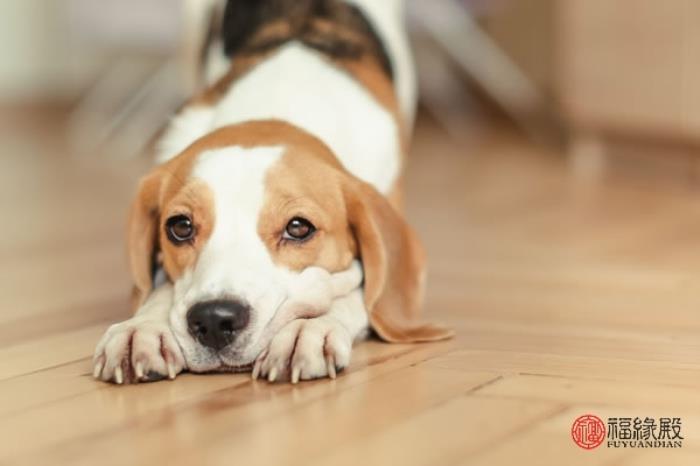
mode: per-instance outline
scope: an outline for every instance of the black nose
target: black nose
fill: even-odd
[[[191,335],[204,346],[219,350],[233,342],[238,332],[248,324],[249,316],[249,306],[232,300],[213,300],[198,303],[192,306],[187,313],[188,328]]]

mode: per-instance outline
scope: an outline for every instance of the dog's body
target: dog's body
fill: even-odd
[[[220,42],[210,49],[226,51],[226,57],[210,53],[205,75],[215,81],[177,114],[159,141],[157,155],[160,164],[142,183],[130,220],[129,245],[138,309],[133,319],[111,327],[96,348],[95,377],[120,383],[174,376],[184,368],[194,372],[251,369],[273,381],[286,373],[293,382],[331,375],[349,364],[352,343],[370,326],[386,341],[422,341],[444,338],[449,332],[417,321],[424,278],[422,249],[400,214],[400,176],[415,106],[414,81],[408,45],[403,32],[401,0],[229,0],[224,13]],[[153,291],[154,263],[165,271],[166,281]]]
[[[213,50],[230,49],[241,55],[230,58],[222,54],[209,56],[205,72],[211,86],[182,110],[160,140],[157,160],[162,163],[177,155],[193,142],[216,128],[254,120],[275,119],[290,123],[317,137],[327,144],[348,170],[387,195],[395,188],[404,155],[401,138],[410,133],[415,109],[415,79],[407,41],[403,32],[402,11],[403,0],[355,0],[348,2],[327,1],[317,2],[270,0],[256,3],[278,3],[277,11],[309,15],[303,7],[283,6],[304,3],[327,5],[340,4],[336,11],[329,7],[315,18],[305,18],[308,24],[319,23],[319,28],[302,31],[281,30],[300,26],[285,26],[287,19],[278,18],[273,7],[269,19],[262,18],[256,37],[238,35],[229,39],[224,29],[224,47],[211,46]],[[251,1],[230,3],[227,15],[239,20],[227,26],[235,30],[248,20],[245,15],[256,16],[250,11],[230,6]],[[321,36],[321,27],[332,29]],[[366,30],[357,30],[366,24]]]

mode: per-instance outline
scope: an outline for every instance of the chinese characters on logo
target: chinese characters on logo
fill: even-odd
[[[648,417],[611,417],[607,419],[607,427],[599,417],[589,414],[577,418],[572,425],[571,434],[574,441],[580,448],[590,450],[600,446],[607,437],[607,448],[680,448],[684,438],[681,434],[681,418],[662,417],[657,419]]]
[[[671,418],[663,417],[656,419],[647,417],[643,418],[617,417],[608,419],[608,447],[637,448],[677,448],[682,447],[681,418]]]

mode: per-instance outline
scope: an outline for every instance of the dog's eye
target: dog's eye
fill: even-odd
[[[182,243],[190,240],[194,237],[195,229],[191,219],[184,215],[176,215],[168,219],[166,223],[166,232],[170,241],[176,244]]]
[[[316,229],[312,223],[305,219],[300,217],[295,217],[290,220],[285,229],[283,236],[284,239],[298,241],[306,240],[312,236],[316,230]]]

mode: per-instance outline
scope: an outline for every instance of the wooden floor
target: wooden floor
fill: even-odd
[[[535,148],[507,131],[477,131],[458,146],[430,126],[419,128],[408,178],[409,216],[426,243],[432,263],[426,313],[455,327],[458,338],[446,343],[409,346],[367,342],[357,346],[351,367],[337,379],[291,385],[254,382],[246,375],[183,375],[175,381],[133,386],[114,386],[94,381],[89,374],[92,349],[108,324],[127,317],[128,280],[122,247],[125,211],[143,162],[75,159],[65,155],[60,136],[35,121],[29,126],[1,126],[0,204],[2,217],[0,254],[0,464],[81,465],[196,465],[201,464],[346,465],[700,465],[700,192],[691,186],[645,177],[617,176],[597,183],[576,181],[562,156]],[[681,417],[683,449],[579,449],[570,438],[574,418],[589,413],[605,417]]]

